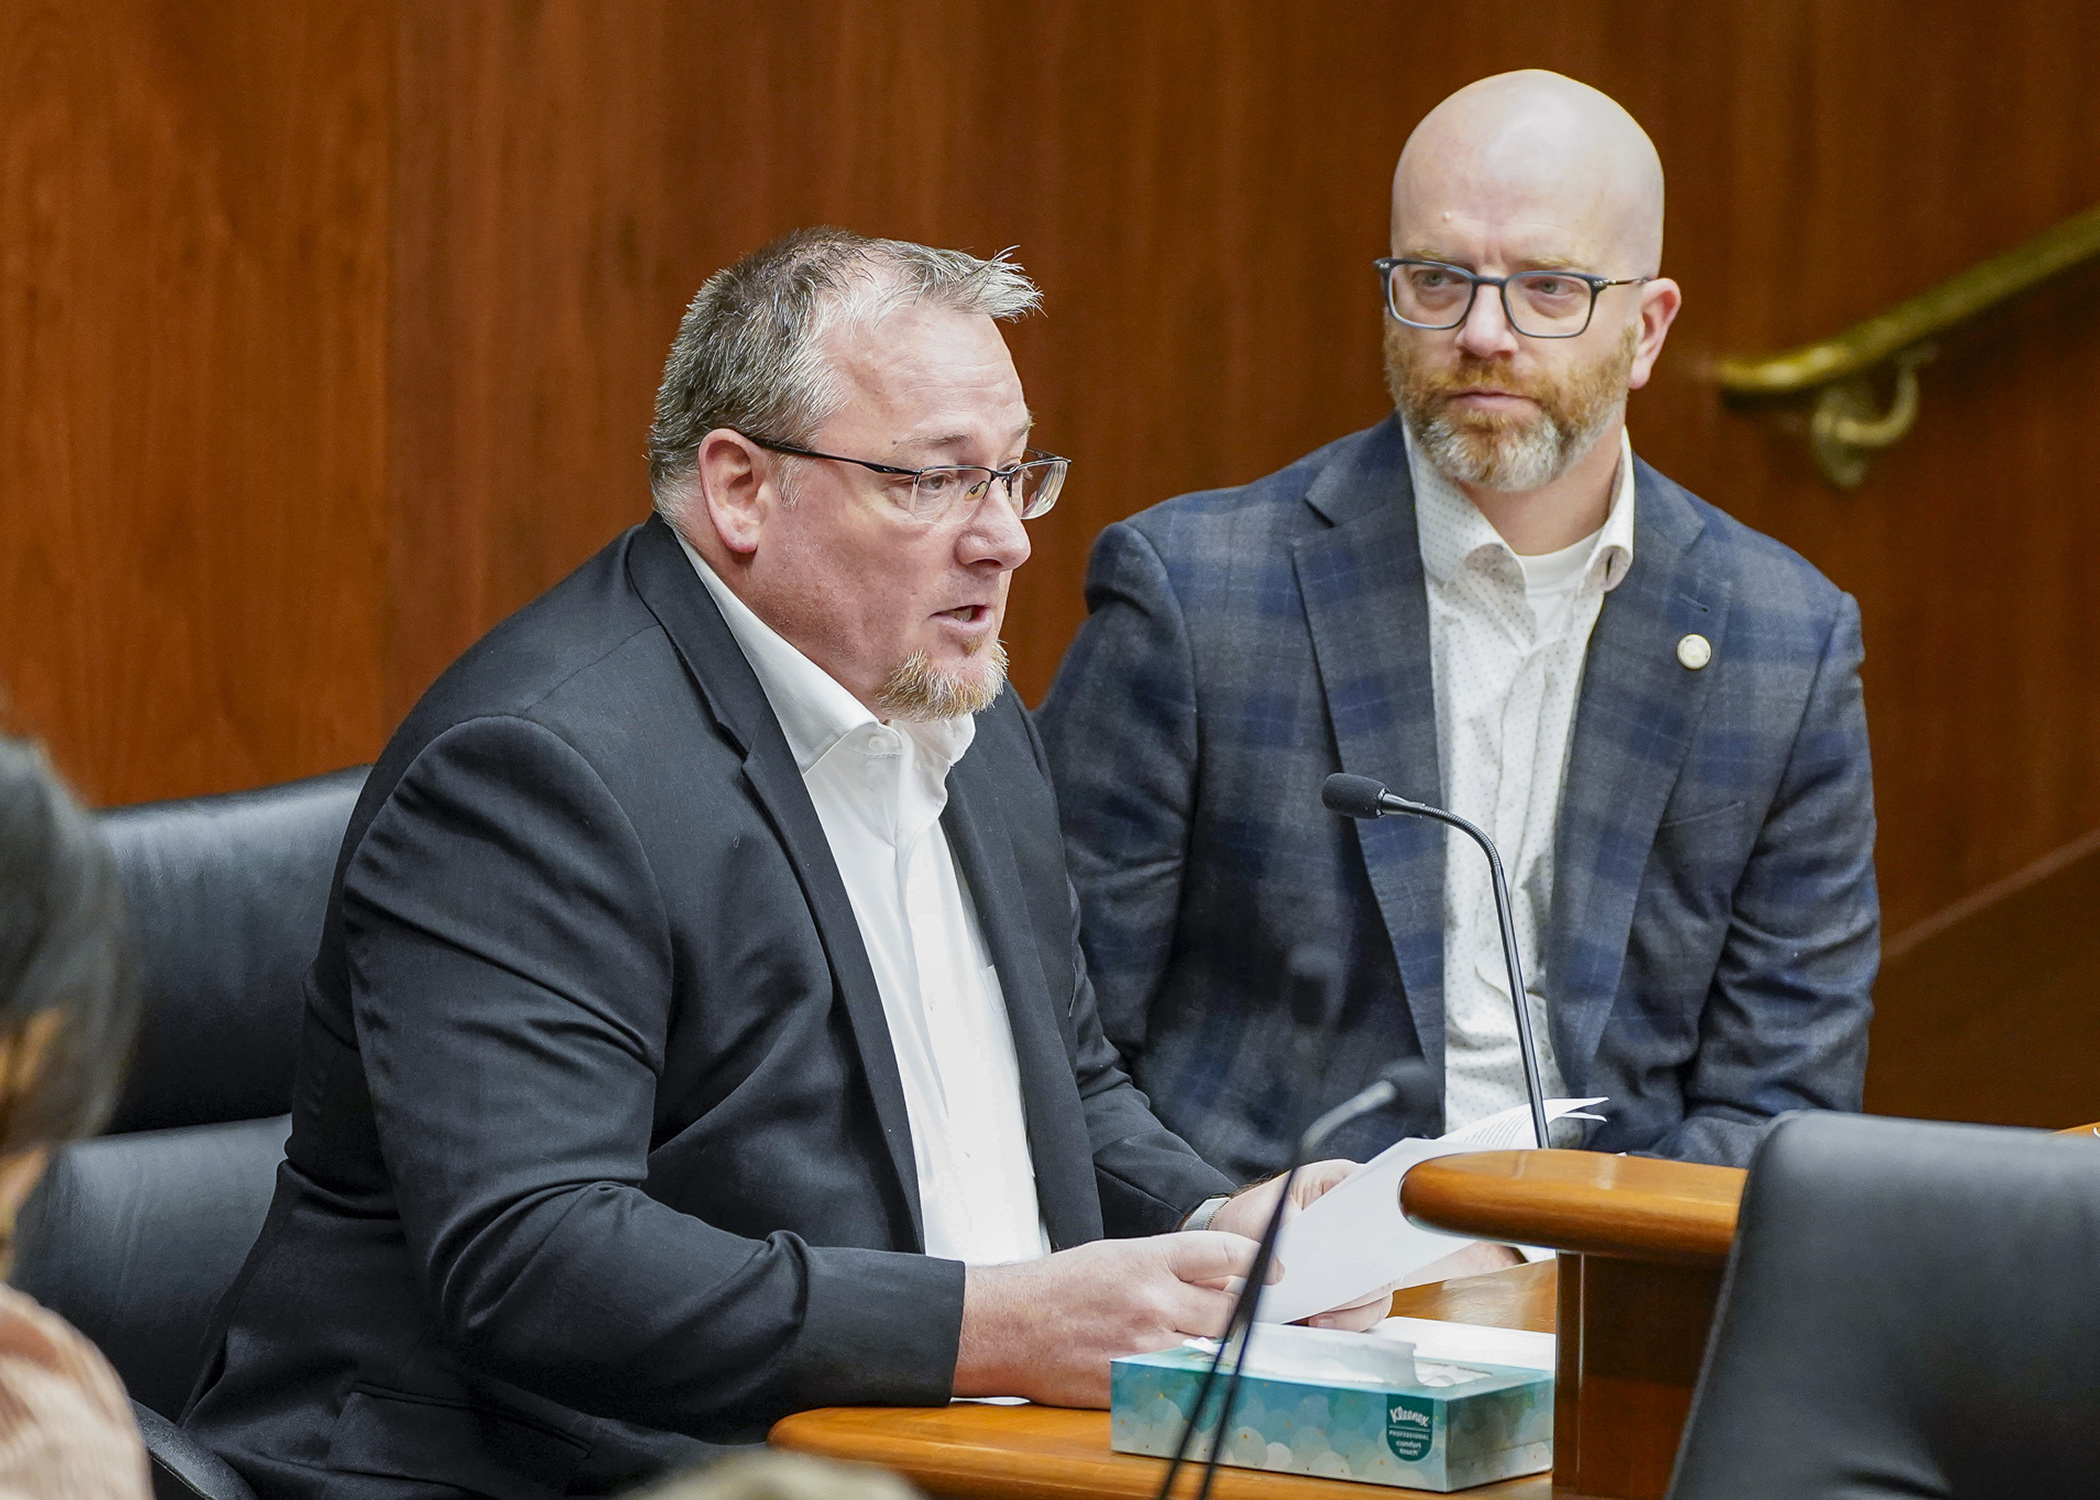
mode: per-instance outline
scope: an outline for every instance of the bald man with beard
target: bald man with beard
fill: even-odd
[[[1102,533],[1086,582],[1090,613],[1041,712],[1103,1023],[1162,1118],[1212,1162],[1243,1178],[1278,1167],[1304,1108],[1340,1101],[1397,1056],[1420,1054],[1443,1080],[1442,1096],[1359,1128],[1342,1153],[1362,1158],[1400,1134],[1436,1134],[1522,1103],[1526,1093],[1487,867],[1474,846],[1422,819],[1345,822],[1319,805],[1326,775],[1353,772],[1469,817],[1495,837],[1510,873],[1516,930],[1547,1092],[1608,1100],[1555,1143],[1741,1166],[1768,1121],[1790,1109],[1859,1109],[1879,926],[1858,608],[1804,560],[1692,495],[1635,457],[1625,430],[1626,397],[1649,381],[1682,297],[1662,271],[1663,177],[1655,149],[1634,119],[1604,94],[1552,73],[1520,72],[1477,81],[1433,109],[1408,140],[1393,181],[1391,255],[1377,262],[1393,416],[1247,486],[1175,498]],[[1339,953],[1347,978],[1319,1099],[1294,1099],[1284,979],[1293,949],[1308,943]]]

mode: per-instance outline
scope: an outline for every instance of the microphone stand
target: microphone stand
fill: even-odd
[[[1265,1226],[1254,1261],[1231,1310],[1228,1323],[1202,1379],[1157,1497],[1166,1500],[1185,1460],[1226,1353],[1237,1334],[1241,1344],[1228,1380],[1197,1500],[1207,1500],[1229,1426],[1251,1340],[1260,1295],[1271,1266],[1283,1216],[1297,1172],[1327,1138],[1344,1124],[1391,1105],[1426,1070],[1420,1059],[1409,1057],[1388,1066],[1374,1082],[1346,1101],[1316,1118],[1301,1135],[1283,1182],[1283,1188]]]
[[[1427,818],[1465,832],[1480,848],[1488,859],[1530,1108],[1537,1148],[1548,1147],[1548,1129],[1531,1017],[1523,980],[1506,878],[1498,850],[1487,833],[1468,820],[1447,810],[1398,796],[1371,778],[1336,773],[1326,779],[1321,798],[1328,809],[1352,818],[1365,819],[1397,814]]]

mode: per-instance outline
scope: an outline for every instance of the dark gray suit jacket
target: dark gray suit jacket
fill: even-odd
[[[708,1441],[751,1441],[780,1415],[818,1404],[947,1400],[960,1328],[962,1265],[924,1256],[910,1129],[881,1000],[824,834],[761,687],[665,523],[639,526],[471,649],[417,705],[376,766],[350,825],[310,986],[292,1134],[267,1227],[220,1313],[219,1344],[187,1424],[271,1498],[478,1494],[531,1498],[609,1490]],[[1101,1032],[1080,951],[1052,795],[1033,727],[1011,691],[980,717],[975,744],[953,770],[944,824],[997,966],[1014,1033],[1042,1211],[1054,1246],[1165,1230],[1226,1182],[1155,1121]]]
[[[1350,983],[1324,1102],[1345,1098],[1392,1058],[1417,1052],[1442,1072],[1444,830],[1420,819],[1348,823],[1320,807],[1320,782],[1345,769],[1432,804],[1442,792],[1427,606],[1404,439],[1391,418],[1245,487],[1179,497],[1106,530],[1096,546],[1086,590],[1091,611],[1038,718],[1052,759],[1104,1022],[1162,1117],[1221,1168],[1247,1174],[1278,1164],[1291,1111],[1283,975],[1291,947],[1312,940],[1341,953]],[[1544,976],[1556,1052],[1568,1088],[1612,1100],[1589,1146],[1743,1165],[1764,1123],[1792,1108],[1859,1108],[1878,944],[1873,815],[1857,606],[1805,561],[1638,463],[1632,567],[1606,599],[1589,644],[1562,795]],[[1411,1117],[1369,1122],[1341,1146],[1371,1152],[1401,1131],[1437,1131],[1441,1111],[1429,1100]],[[1694,632],[1711,642],[1712,663],[1697,671],[1680,664],[1677,643]]]

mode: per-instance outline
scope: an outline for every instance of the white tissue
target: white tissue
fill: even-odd
[[[1386,1318],[1371,1331],[1374,1338],[1413,1344],[1418,1364],[1427,1360],[1474,1362],[1526,1368],[1552,1373],[1556,1365],[1556,1340],[1553,1334],[1481,1325],[1402,1317]]]
[[[1487,1377],[1485,1372],[1448,1363],[1417,1360],[1415,1344],[1386,1337],[1369,1337],[1360,1333],[1293,1326],[1261,1325],[1243,1370],[1245,1376],[1296,1380],[1328,1385],[1362,1385],[1382,1387],[1447,1387]],[[1217,1350],[1216,1341],[1192,1338],[1184,1345],[1208,1356]],[[1227,1355],[1223,1368],[1230,1369],[1237,1354],[1237,1347]]]

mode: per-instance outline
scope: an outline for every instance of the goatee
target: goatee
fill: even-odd
[[[1003,643],[994,637],[984,649],[984,658],[978,670],[969,675],[943,672],[933,666],[925,651],[918,652],[893,669],[878,692],[875,708],[883,718],[925,721],[977,714],[993,705],[1006,683],[1008,659]]]

